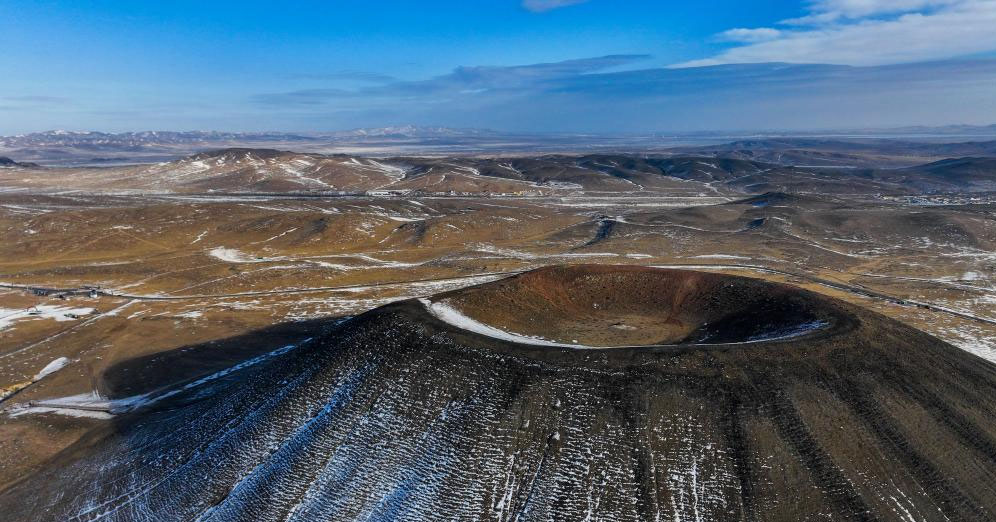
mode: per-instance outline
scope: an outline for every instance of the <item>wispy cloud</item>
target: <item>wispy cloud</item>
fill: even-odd
[[[771,28],[756,28],[752,29],[744,28],[735,28],[723,32],[718,35],[719,39],[725,41],[748,43],[760,42],[774,40],[781,36],[782,32],[780,30]]]
[[[297,106],[320,105],[331,99],[339,98],[354,97],[357,93],[354,91],[336,88],[319,88],[315,89],[304,89],[285,92],[273,93],[263,93],[255,95],[250,100],[260,105],[277,106]]]
[[[362,98],[373,99],[381,98],[404,99],[431,97],[439,100],[446,96],[477,95],[484,93],[508,92],[532,88],[540,84],[606,70],[647,59],[650,55],[610,55],[556,62],[511,66],[462,66],[445,75],[418,81],[399,81],[351,90],[336,88],[307,89],[278,93],[257,94],[252,100],[259,104],[272,106],[319,105],[337,100]]]
[[[522,6],[526,9],[533,12],[542,12],[587,2],[588,0],[522,0]]]
[[[309,122],[310,126],[328,125],[328,121],[343,121],[352,126],[378,126],[414,120],[429,125],[527,130],[601,132],[624,131],[734,129],[812,129],[874,127],[965,122],[981,124],[996,120],[996,100],[991,93],[996,77],[996,60],[952,60],[924,63],[859,67],[840,65],[780,64],[734,64],[705,67],[632,69],[644,57],[626,55],[512,66],[465,66],[434,78],[360,87],[352,90],[317,89],[260,95],[254,99],[264,113]]]
[[[874,16],[921,11],[958,4],[963,0],[815,0],[810,3],[810,14],[800,18],[785,20],[781,23],[801,25],[824,23],[844,19],[857,19]]]
[[[676,66],[685,67],[737,63],[781,62],[863,65],[880,65],[944,59],[996,51],[996,0],[818,0],[810,5],[808,14],[804,17],[782,21],[780,28],[734,28],[719,34],[720,38],[741,44],[710,58],[682,63]]]
[[[287,75],[288,79],[303,80],[344,81],[349,82],[372,83],[386,83],[398,81],[398,78],[389,75],[364,71],[344,70],[313,73],[299,73]]]
[[[51,128],[65,127],[67,121],[99,121],[104,128],[127,129],[136,122],[160,128],[317,129],[384,126],[414,121],[424,125],[489,128],[513,131],[631,132],[769,129],[819,129],[949,124],[954,123],[989,124],[996,120],[996,59],[954,60],[880,66],[788,64],[733,64],[680,69],[658,68],[635,69],[645,56],[625,55],[593,57],[559,62],[502,66],[465,66],[425,80],[359,84],[343,89],[334,81],[312,82],[319,88],[274,90],[248,98],[217,100],[145,100],[140,104],[109,103],[80,108],[75,97],[65,106],[31,104],[29,100],[9,101],[4,97],[25,94],[21,91],[0,93],[0,123],[24,119]]]
[[[69,98],[55,96],[33,95],[22,95],[18,96],[8,96],[2,97],[2,99],[11,102],[26,104],[42,104],[46,105],[57,104],[64,104],[70,102]]]

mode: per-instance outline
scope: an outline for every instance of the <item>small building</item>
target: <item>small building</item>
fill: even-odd
[[[364,193],[368,196],[373,197],[384,197],[401,196],[405,196],[411,193],[411,190],[371,190]]]

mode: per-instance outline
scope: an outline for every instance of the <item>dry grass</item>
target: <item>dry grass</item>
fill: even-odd
[[[170,197],[30,195],[10,193],[0,196],[0,278],[1,282],[62,288],[92,285],[131,295],[177,298],[171,300],[38,296],[17,290],[0,291],[0,309],[19,310],[36,305],[95,308],[101,313],[77,320],[29,319],[15,321],[0,330],[0,388],[25,382],[56,357],[69,357],[70,365],[21,391],[2,406],[105,389],[102,373],[118,362],[239,336],[279,323],[353,315],[395,300],[430,295],[483,281],[466,277],[525,270],[553,264],[598,263],[645,265],[756,265],[788,270],[895,296],[938,304],[983,317],[996,318],[995,258],[996,230],[991,209],[962,207],[925,209],[872,202],[847,204],[806,198],[764,207],[741,204],[676,209],[666,197],[634,208],[624,200],[577,199],[445,198],[412,200],[387,198],[223,198],[219,201]],[[866,306],[996,361],[996,326],[909,306],[901,306],[793,277],[729,267],[715,271],[786,282]],[[99,421],[30,415],[13,418],[0,415],[0,440],[34,440],[37,446],[0,458],[0,484],[9,482],[56,450],[69,444]],[[248,348],[245,356],[278,347],[274,345]],[[65,423],[56,436],[48,429]]]

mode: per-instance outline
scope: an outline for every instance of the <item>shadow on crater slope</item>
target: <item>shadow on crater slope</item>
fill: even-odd
[[[453,301],[484,320],[486,293],[496,300],[494,320],[517,320],[518,315],[547,314],[551,328],[538,333],[567,332],[577,313],[608,322],[587,307],[611,295],[628,296],[611,305],[611,312],[640,316],[642,306],[660,305],[639,324],[648,342],[671,341],[678,344],[590,350],[509,342],[473,333],[436,319],[418,300],[396,303],[365,313],[291,350],[182,393],[150,409],[116,417],[115,433],[72,449],[43,471],[0,493],[0,509],[11,520],[341,520],[667,520],[992,520],[996,502],[991,485],[996,477],[996,367],[925,334],[871,312],[796,289],[725,276],[581,268],[574,272],[555,269],[432,298]],[[767,303],[781,314],[780,326],[818,319],[828,323],[819,332],[771,341],[701,345],[696,333],[729,317],[751,317]],[[714,329],[735,343],[754,334],[752,327],[737,325]],[[557,289],[560,283],[587,277],[597,282],[580,294]],[[660,334],[651,320],[672,314],[685,326]]]

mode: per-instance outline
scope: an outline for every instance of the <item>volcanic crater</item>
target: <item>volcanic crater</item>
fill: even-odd
[[[789,286],[738,276],[690,271],[626,266],[576,265],[540,269],[492,283],[445,293],[425,302],[434,315],[445,321],[483,334],[521,342],[597,348],[657,345],[731,344],[784,340],[814,333],[830,333],[850,320],[850,315],[827,298]]]
[[[803,520],[996,521],[996,428],[996,365],[877,313],[793,287],[736,277],[645,268],[551,267],[427,299],[396,302],[330,325],[326,330],[233,371],[226,370],[156,396],[144,395],[150,405],[116,416],[108,430],[91,435],[0,494],[0,510],[11,520],[203,521],[422,520],[680,520],[797,522]],[[114,367],[103,376],[109,389],[135,375],[139,360]],[[479,335],[475,323],[512,338]],[[574,341],[612,349],[578,349]]]

